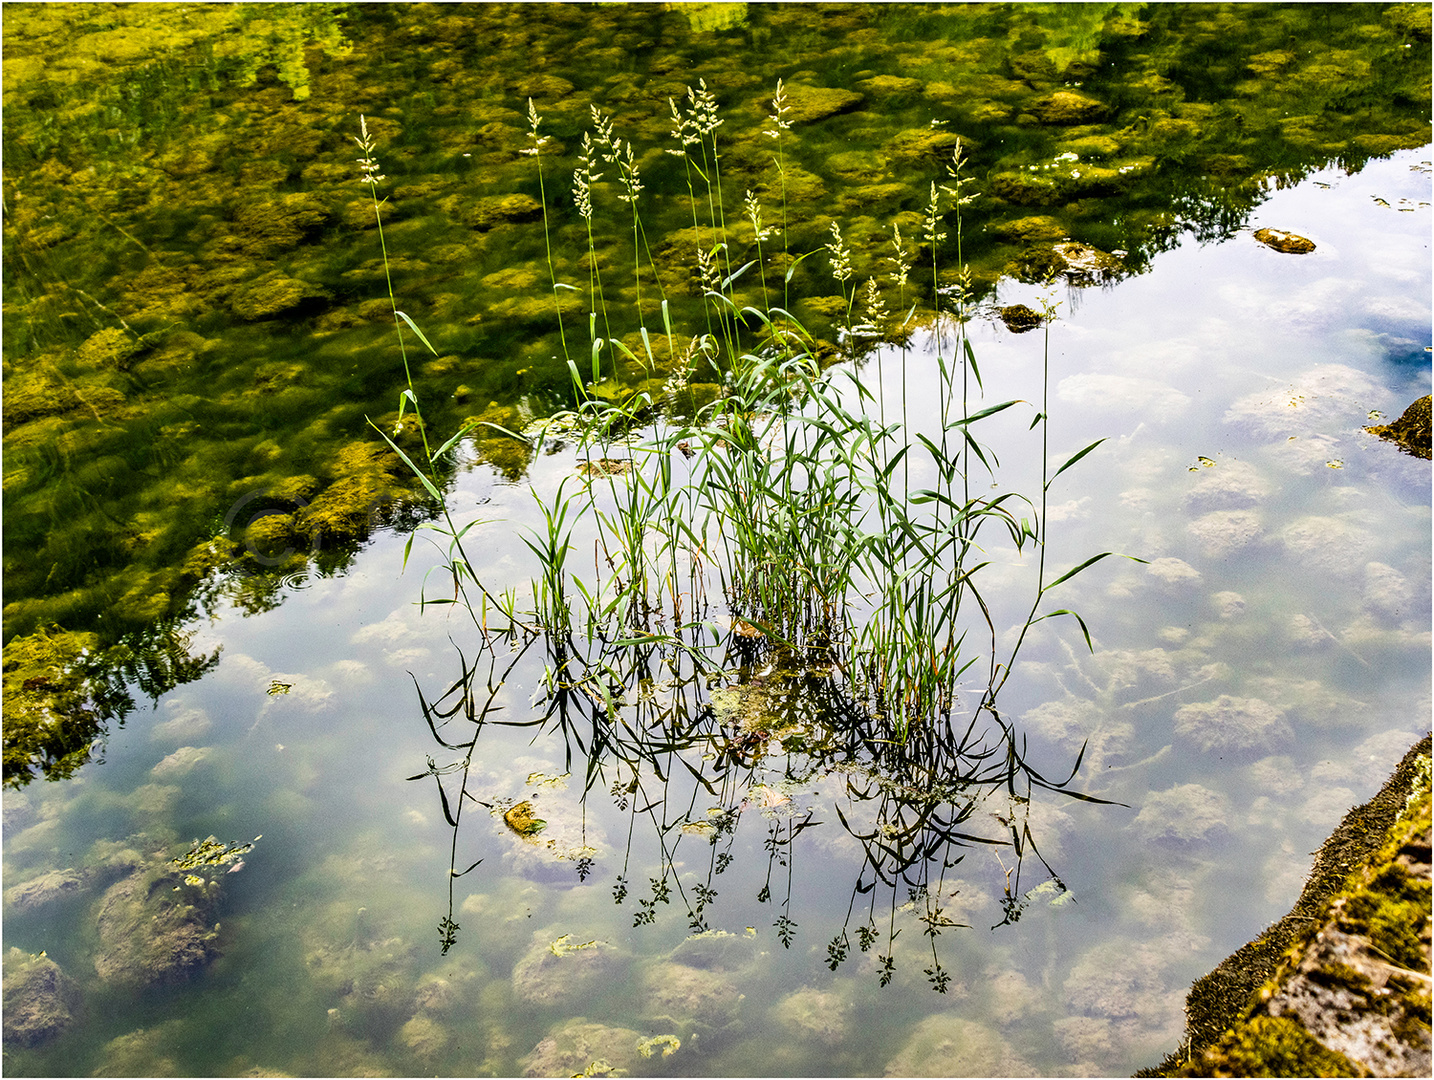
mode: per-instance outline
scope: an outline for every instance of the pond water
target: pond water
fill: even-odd
[[[1120,552],[1057,586],[1043,606],[1081,612],[1041,623],[1026,634],[998,701],[1028,767],[1060,787],[994,784],[947,740],[916,735],[903,748],[853,736],[829,672],[791,669],[780,653],[724,654],[721,677],[658,664],[614,706],[565,683],[544,638],[481,633],[459,608],[416,605],[443,592],[442,552],[396,527],[311,568],[302,556],[269,578],[245,577],[178,621],[186,655],[219,658],[159,687],[72,777],[4,792],[7,989],[27,954],[45,953],[73,982],[72,1021],[40,1047],[6,1046],[9,1074],[707,1074],[1128,1075],[1178,1046],[1188,984],[1291,907],[1316,847],[1348,808],[1368,798],[1429,724],[1431,485],[1427,465],[1364,431],[1429,391],[1431,167],[1424,148],[1345,167],[1300,165],[1283,182],[1258,181],[1223,227],[1178,226],[1130,247],[1141,270],[1087,288],[1010,272],[1011,252],[981,248],[985,278],[967,332],[984,381],[970,405],[1021,402],[978,425],[998,488],[1030,493],[1083,446],[1106,441],[1050,483],[1042,572],[1034,549],[990,542],[978,578],[1000,658],[1015,651],[1034,588],[1101,552]],[[541,501],[579,483],[579,448],[555,436],[514,467],[481,439],[462,443],[445,490],[474,567],[489,592],[527,588],[536,566],[520,536],[542,531]],[[953,328],[924,318],[904,349],[889,343],[859,357],[874,411],[939,430],[939,356],[951,357]],[[338,329],[295,318],[204,333],[237,346],[265,344],[296,326],[290,356],[331,348]],[[269,429],[247,433],[226,498],[281,483],[251,457]],[[1056,305],[1044,330],[1012,334],[997,307]],[[959,689],[950,723],[959,737],[985,690],[979,666]],[[233,848],[193,867],[187,883],[170,861],[207,835]],[[1308,255],[1275,252],[1252,237],[1263,226],[1314,240]],[[543,410],[481,384],[517,422]],[[734,11],[713,5],[713,33],[741,33]],[[471,706],[429,726],[421,703]],[[333,384],[346,412],[363,416],[364,396]],[[278,408],[277,431],[324,395]],[[575,559],[592,551],[591,520],[574,532]],[[910,491],[935,482],[913,457]],[[432,284],[418,312],[442,312]],[[718,635],[734,625],[713,601]]]
[[[1107,560],[1061,587],[1060,604],[1078,609],[1093,633],[1092,655],[1072,625],[1041,624],[1003,694],[1037,769],[1061,775],[1087,745],[1074,788],[1123,805],[1096,805],[1038,789],[1026,811],[1045,866],[996,847],[939,847],[936,858],[966,857],[931,880],[952,921],[933,941],[950,983],[941,995],[929,983],[933,945],[906,894],[876,896],[877,941],[864,953],[855,936],[872,896],[852,896],[873,843],[855,839],[878,815],[860,773],[794,767],[801,754],[772,745],[716,763],[704,741],[670,750],[662,776],[610,753],[584,801],[587,738],[580,725],[499,726],[538,720],[544,649],[482,648],[471,623],[413,605],[426,554],[400,575],[402,535],[379,536],[341,577],[313,581],[275,610],[245,618],[226,610],[198,629],[197,646],[223,649],[218,667],[111,736],[104,763],[65,783],[6,793],[5,884],[88,865],[94,882],[30,910],[7,909],[7,945],[47,954],[84,985],[85,1020],[44,1050],[10,1053],[14,1074],[87,1072],[520,1073],[526,1067],[579,1071],[601,1060],[639,1074],[1121,1073],[1154,1061],[1179,1042],[1187,984],[1289,907],[1318,843],[1348,807],[1368,797],[1426,725],[1429,708],[1429,484],[1427,465],[1362,432],[1373,409],[1389,417],[1428,388],[1428,163],[1406,152],[1351,176],[1330,169],[1270,196],[1251,224],[1294,229],[1318,244],[1309,256],[1279,255],[1243,233],[1223,244],[1186,243],[1156,259],[1151,273],[1106,290],[1064,291],[1049,340],[1053,460],[1101,436],[1109,440],[1055,483],[1048,559],[1065,566],[1104,549],[1142,556],[1148,565]],[[259,837],[238,875],[217,869],[220,958],[191,983],[137,992],[92,983],[96,955],[112,949],[88,913],[106,879],[93,868],[192,837]],[[453,830],[424,764],[456,757],[435,745],[408,672],[432,701],[460,674],[459,647],[502,709],[481,733],[468,788],[499,808],[529,798],[555,846],[526,841],[485,808],[470,803],[457,831],[457,867],[484,861],[454,883],[456,940],[444,956],[434,927],[445,916]],[[491,520],[472,540],[481,575],[498,588],[529,573],[513,544],[513,524],[538,522],[527,488],[473,463],[456,479],[451,505]],[[1041,333],[1015,336],[994,320],[972,324],[990,401],[1038,393],[1046,344]],[[1022,599],[1028,561],[994,552],[987,592],[1004,633]],[[1002,477],[1040,469],[1025,416],[985,435],[1003,453]],[[957,831],[998,839],[1011,804],[987,796]],[[537,462],[530,478],[540,493],[576,469],[571,449]],[[845,920],[852,954],[833,971],[824,961]],[[708,820],[709,808],[733,815],[719,835],[679,824]],[[930,379],[930,345],[916,342],[912,380]],[[1000,301],[1039,301],[1036,287],[1009,284]],[[675,1041],[638,1056],[638,1040],[668,1035]],[[652,878],[670,881],[669,901],[653,903]],[[894,975],[883,988],[877,956],[892,956]],[[795,924],[784,947],[774,922],[784,914]],[[709,933],[689,939],[694,910]]]

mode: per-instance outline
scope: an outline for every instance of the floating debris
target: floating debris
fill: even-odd
[[[550,943],[548,947],[553,955],[561,957],[581,950],[600,947],[601,942],[595,939],[580,943],[572,943],[572,934],[565,934]]]
[[[639,1041],[637,1045],[637,1051],[644,1058],[651,1058],[660,1047],[662,1058],[669,1057],[681,1048],[681,1040],[677,1037],[668,1033]]]
[[[526,800],[517,804],[503,814],[503,820],[514,832],[523,837],[534,837],[546,827],[547,822],[535,816],[533,802]]]
[[[171,860],[171,864],[181,871],[191,871],[202,866],[217,866],[237,863],[242,867],[242,857],[252,851],[255,843],[262,838],[261,834],[252,841],[244,843],[223,844],[212,835],[202,842],[197,840],[185,854]],[[190,880],[195,876],[191,874],[185,878],[188,884],[203,884],[202,879]],[[236,865],[230,872],[240,867]]]

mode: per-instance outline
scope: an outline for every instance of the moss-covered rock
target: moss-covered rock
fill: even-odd
[[[786,105],[790,111],[783,117],[788,123],[797,124],[813,123],[858,108],[864,100],[863,94],[853,91],[795,83],[789,83],[786,87]]]
[[[140,870],[109,888],[97,904],[95,914],[100,942],[94,966],[102,981],[122,986],[140,988],[186,981],[202,972],[219,954],[218,931],[212,921],[218,885],[191,874],[200,884],[191,884],[168,864],[161,862]]]
[[[1290,232],[1268,228],[1261,228],[1254,231],[1254,238],[1266,246],[1285,254],[1305,254],[1315,250],[1316,245],[1306,238]]]
[[[35,956],[13,947],[6,953],[3,968],[3,1040],[7,1046],[30,1048],[42,1045],[55,1039],[73,1024],[81,1001],[78,986],[45,953]]]
[[[1073,91],[1061,90],[1039,100],[1032,105],[1032,110],[1044,124],[1070,125],[1091,123],[1101,119],[1108,113],[1108,106],[1096,99]]]
[[[1013,333],[1024,333],[1037,328],[1044,322],[1042,315],[1025,305],[1018,304],[998,308],[998,314],[1003,324]]]
[[[239,288],[231,300],[231,308],[237,316],[249,322],[295,313],[314,306],[329,295],[326,290],[283,274],[278,271],[272,271]]]

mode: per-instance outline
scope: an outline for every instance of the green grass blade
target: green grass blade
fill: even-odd
[[[428,348],[431,353],[436,356],[439,354],[416,324],[405,312],[399,311],[395,311],[396,315],[404,320],[417,336],[424,346]]]

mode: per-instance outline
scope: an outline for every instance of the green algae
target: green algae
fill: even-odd
[[[545,252],[544,191],[558,280],[579,287],[589,274],[570,181],[590,105],[609,111],[638,148],[647,185],[644,224],[678,326],[702,322],[693,225],[679,166],[668,157],[669,100],[703,77],[720,102],[725,190],[756,192],[773,221],[784,203],[791,254],[821,247],[833,214],[842,216],[858,277],[884,282],[889,224],[918,236],[921,208],[959,135],[983,196],[965,210],[972,281],[988,290],[1002,274],[1103,282],[1138,273],[1189,229],[1205,240],[1232,236],[1274,179],[1285,184],[1333,160],[1354,171],[1368,158],[1428,141],[1429,12],[1418,5],[1296,7],[1114,4],[929,7],[901,5],[510,6],[252,5],[205,7],[162,5],[19,5],[6,19],[4,431],[5,649],[44,625],[97,634],[102,647],[184,614],[195,597],[231,595],[252,611],[278,601],[281,578],[310,560],[335,573],[373,527],[403,516],[414,492],[364,421],[370,416],[391,431],[402,376],[371,202],[361,198],[347,134],[364,111],[389,179],[382,207],[395,289],[446,361],[426,368],[418,390],[434,429],[455,431],[468,416],[511,430],[572,401]],[[635,257],[611,175],[594,189],[603,219],[594,250],[611,302],[638,302],[619,274]],[[791,268],[794,313],[829,343],[845,308],[820,258]],[[531,448],[486,426],[475,433],[478,455],[513,480],[527,469]],[[663,383],[675,353],[658,349],[655,365],[621,362],[611,372],[615,396]],[[777,77],[788,86],[783,183],[763,129]],[[527,98],[545,115],[544,189],[525,150]],[[756,258],[755,235],[732,226],[733,262]],[[577,296],[563,300],[569,338],[586,318]],[[769,240],[770,283],[791,265]],[[628,312],[614,331],[639,356]],[[700,405],[693,386],[674,394],[677,409]],[[1063,242],[1106,257],[1081,264]],[[917,322],[933,317],[930,298],[918,299]],[[535,46],[549,70],[533,72]]]

